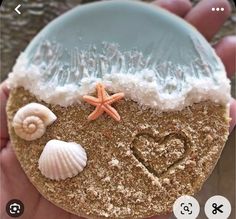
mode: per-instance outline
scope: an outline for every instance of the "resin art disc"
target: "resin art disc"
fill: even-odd
[[[223,65],[209,44],[197,30],[180,18],[162,9],[141,2],[125,1],[104,1],[77,7],[60,16],[45,27],[31,42],[18,58],[8,79],[8,84],[11,90],[7,108],[9,130],[12,144],[18,159],[28,178],[42,195],[54,204],[76,215],[88,218],[101,218],[128,219],[143,218],[171,213],[174,201],[182,195],[193,195],[198,192],[216,165],[228,137],[229,117],[230,85]]]

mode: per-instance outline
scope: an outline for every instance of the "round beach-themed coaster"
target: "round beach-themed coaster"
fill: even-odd
[[[12,145],[21,165],[29,179],[43,196],[56,205],[74,214],[88,218],[142,218],[170,213],[176,199],[182,195],[192,195],[199,191],[216,164],[228,136],[230,85],[221,62],[205,39],[191,26],[181,19],[163,10],[140,2],[122,1],[106,1],[77,7],[54,20],[37,35],[18,59],[7,81],[11,90],[7,108],[9,129]]]

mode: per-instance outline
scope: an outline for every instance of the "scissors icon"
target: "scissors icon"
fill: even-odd
[[[215,214],[217,214],[217,212],[223,213],[224,212],[220,209],[224,206],[222,204],[218,206],[216,205],[218,204],[214,203],[212,205],[213,209],[212,213]]]

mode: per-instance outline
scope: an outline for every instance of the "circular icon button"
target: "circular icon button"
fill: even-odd
[[[231,210],[231,205],[230,203],[225,197],[217,195],[218,196],[214,196],[208,199],[206,203],[204,208],[206,216],[210,219],[226,219],[230,216]]]
[[[175,202],[173,206],[173,210],[174,214],[177,218],[178,219],[196,219],[199,214],[200,210],[200,207],[198,202],[195,198],[191,196],[186,195],[178,198]]]
[[[24,204],[19,200],[17,199],[13,199],[9,201],[6,206],[6,210],[7,214],[11,217],[19,217],[23,214],[24,210]]]

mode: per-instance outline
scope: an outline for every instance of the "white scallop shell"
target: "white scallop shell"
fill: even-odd
[[[18,110],[13,119],[13,126],[16,134],[23,139],[28,140],[26,141],[31,141],[36,139],[42,137],[46,130],[46,127],[54,122],[57,118],[55,114],[48,108],[45,106],[41,104],[35,103],[31,103],[24,106]]]
[[[87,161],[87,156],[84,148],[80,145],[74,142],[66,142],[58,140],[50,140],[45,146],[41,155],[38,162],[38,166],[42,174],[46,177],[53,180],[63,180],[75,176],[82,171],[86,165]]]

